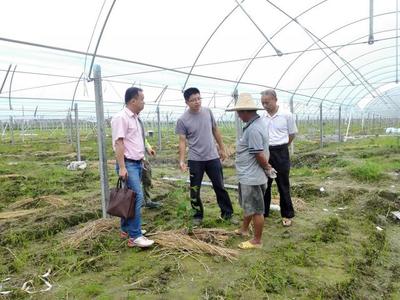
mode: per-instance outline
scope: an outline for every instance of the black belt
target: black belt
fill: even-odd
[[[288,147],[288,144],[284,143],[286,144],[277,145],[273,145],[269,146],[270,151],[271,150],[275,150],[284,149]]]
[[[135,160],[124,157],[124,160],[128,162],[136,163],[140,163],[143,161],[141,160]]]

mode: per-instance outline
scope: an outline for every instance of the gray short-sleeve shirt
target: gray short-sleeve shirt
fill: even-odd
[[[258,163],[255,156],[256,153],[264,152],[267,159],[269,158],[268,141],[268,131],[265,123],[258,115],[257,118],[250,121],[245,128],[242,136],[237,143],[236,169],[239,182],[246,185],[261,185],[267,183],[267,178],[263,169]]]
[[[213,130],[217,125],[213,115],[210,109],[203,107],[202,106],[199,112],[191,112],[189,109],[178,119],[175,130],[176,134],[185,135],[188,142],[189,149],[188,156],[188,160],[205,161],[219,158],[213,134]]]

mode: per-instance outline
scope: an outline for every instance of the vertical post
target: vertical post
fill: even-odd
[[[75,113],[75,120],[76,134],[76,138],[77,156],[77,161],[81,161],[81,157],[80,140],[80,130],[79,125],[78,108],[78,103],[75,103],[74,109]]]
[[[372,0],[370,0],[370,7],[369,24],[369,33],[368,44],[372,45],[374,43],[373,26],[373,20],[374,16],[373,15],[373,11],[374,1]]]
[[[109,194],[107,164],[105,138],[104,115],[103,99],[102,90],[101,69],[99,65],[94,65],[94,83],[96,106],[97,132],[99,159],[100,176],[101,184],[102,206],[103,219],[107,217],[106,210],[107,206],[108,208]]]
[[[70,108],[68,114],[69,131],[69,143],[71,144],[73,143],[72,126],[73,128],[72,121],[72,115],[71,115],[72,113]]]
[[[293,94],[290,99],[290,112],[292,113],[292,117],[294,113],[293,100]],[[293,155],[294,151],[294,141],[292,141],[292,143],[290,145],[290,154]],[[296,120],[297,122],[297,117]]]
[[[15,144],[14,139],[13,124],[13,118],[10,114],[9,120],[10,124],[9,124],[11,139],[11,144],[13,145]]]
[[[236,141],[238,141],[242,135],[242,130],[239,118],[237,113],[235,113],[235,118],[236,136]],[[236,88],[233,95],[234,100],[234,104],[236,105],[238,98],[238,91]]]
[[[158,137],[158,151],[161,151],[161,139],[162,137],[161,132],[160,115],[160,110],[158,105],[156,109],[157,117],[157,121]]]
[[[323,148],[323,116],[322,105],[322,101],[320,104],[320,148]]]
[[[362,111],[362,114],[361,119],[362,117],[361,122],[361,128],[362,134],[365,134],[364,129],[364,114]]]
[[[342,121],[341,114],[342,110],[341,112],[341,106],[339,106],[338,124],[338,141],[340,142],[342,141],[341,136],[341,123]]]
[[[25,126],[24,122],[25,124],[24,117],[24,107],[22,104],[22,121],[21,126],[22,140],[23,144],[25,140],[25,127],[24,124]]]

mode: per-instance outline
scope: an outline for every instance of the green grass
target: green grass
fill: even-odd
[[[367,161],[367,162],[353,166],[349,167],[349,174],[354,178],[362,182],[375,182],[381,180],[383,175],[382,168],[379,164]]]
[[[42,142],[28,140],[23,144],[18,139],[18,145],[0,144],[0,175],[17,174],[22,176],[12,179],[0,176],[0,213],[7,212],[13,203],[28,198],[34,200],[20,209],[39,209],[37,213],[14,219],[0,221],[0,279],[10,277],[15,299],[30,298],[20,288],[22,282],[34,278],[35,287],[40,288],[42,283],[36,276],[52,269],[50,280],[55,286],[50,293],[33,296],[34,299],[286,299],[365,299],[396,298],[400,293],[399,279],[400,237],[398,226],[387,217],[388,211],[400,208],[397,198],[400,192],[396,178],[385,173],[397,171],[400,156],[396,139],[379,137],[326,145],[325,149],[317,150],[318,143],[297,140],[291,173],[292,195],[303,199],[304,209],[297,210],[293,227],[283,229],[279,212],[272,212],[265,225],[263,236],[263,250],[241,251],[237,261],[230,263],[218,257],[202,255],[184,257],[176,253],[161,257],[159,252],[127,248],[125,242],[120,240],[117,231],[106,232],[86,242],[79,248],[61,247],[61,243],[77,225],[100,217],[101,211],[97,157],[97,146],[95,136],[82,134],[82,155],[90,163],[87,170],[74,172],[66,170],[67,161],[74,160],[74,146],[65,143],[65,132],[60,131],[44,136]],[[190,228],[190,209],[187,186],[184,181],[171,183],[161,180],[163,176],[187,178],[176,168],[177,140],[170,130],[163,140],[163,149],[153,161],[153,174],[156,184],[152,192],[153,198],[164,203],[160,210],[143,210],[143,219],[147,222],[146,229],[152,231],[182,228]],[[201,187],[201,193],[205,208],[204,227],[232,230],[237,227],[218,220],[219,210],[213,191],[207,187]],[[46,195],[58,197],[67,202],[66,206],[53,206],[40,199]],[[226,166],[223,173],[227,183],[236,184],[235,168]],[[241,219],[242,211],[238,204],[236,190],[229,190],[236,216]],[[223,129],[225,143],[234,148],[233,130],[227,127]],[[372,184],[376,179],[369,179],[370,169],[380,170],[379,186]],[[235,249],[242,238],[234,236],[227,241],[226,246]],[[109,167],[110,184],[115,183],[116,176],[111,161]],[[113,159],[111,146],[108,142],[107,147],[108,158]],[[350,174],[352,169],[357,169],[357,178]],[[273,195],[277,198],[277,188],[273,184]],[[377,232],[376,225],[383,227],[384,232]],[[150,143],[157,145],[155,136]],[[326,191],[320,193],[320,187],[325,187]]]

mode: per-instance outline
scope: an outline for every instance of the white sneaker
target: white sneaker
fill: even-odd
[[[131,238],[128,241],[128,247],[135,247],[146,248],[151,246],[155,243],[154,242],[153,240],[150,240],[143,236],[142,236],[135,239]]]

